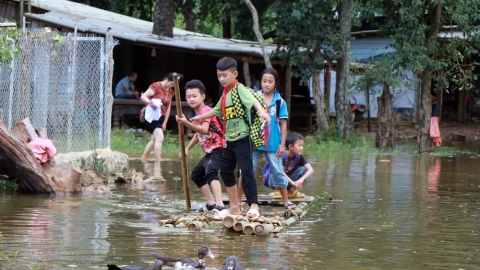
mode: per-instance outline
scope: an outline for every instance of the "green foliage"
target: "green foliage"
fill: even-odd
[[[478,63],[467,64],[465,59],[478,53],[478,47],[474,45],[480,41],[480,33],[477,28],[480,23],[480,0],[456,1],[447,0],[439,1],[406,1],[396,0],[392,1],[372,0],[357,1],[356,10],[361,15],[363,19],[377,27],[382,35],[392,37],[392,46],[396,50],[391,62],[393,69],[403,68],[419,74],[425,71],[432,72],[438,88],[448,88],[449,81],[453,81],[460,89],[470,90],[473,86],[472,82],[475,78],[472,71]],[[436,10],[441,10],[439,23],[435,22]],[[379,15],[383,16],[382,20],[375,20]],[[438,36],[434,34],[438,29]]]
[[[325,154],[340,153],[377,153],[380,151],[375,148],[375,143],[373,139],[367,137],[359,136],[355,134],[350,134],[345,138],[341,138],[339,129],[334,131],[330,131],[316,132],[314,135],[315,140],[306,141],[304,147],[306,154],[314,154],[320,156]]]
[[[279,48],[275,51],[274,56],[284,59],[288,59],[290,65],[297,66],[292,72],[293,75],[299,77],[304,81],[308,80],[312,75],[320,72],[324,67],[324,61],[338,59],[342,57],[341,48],[341,43],[344,37],[340,33],[339,29],[338,16],[335,10],[335,2],[324,0],[309,0],[299,1],[277,0],[271,7],[277,18],[276,25],[277,43],[286,47]]]
[[[13,60],[14,55],[19,55],[21,51],[21,47],[17,41],[22,35],[21,31],[16,27],[0,27],[0,65],[4,64],[9,63]],[[4,20],[0,18],[0,22],[9,22]]]
[[[12,192],[16,192],[18,189],[18,185],[16,179],[9,180],[5,179],[0,179],[0,194],[3,194]]]
[[[99,158],[99,154],[96,150],[96,145],[93,150],[91,155],[90,155],[86,158],[81,157],[78,161],[79,165],[80,163],[80,168],[90,167],[91,168],[95,171],[97,172],[105,175],[109,173],[107,170],[106,163],[105,164],[106,159],[104,158]]]

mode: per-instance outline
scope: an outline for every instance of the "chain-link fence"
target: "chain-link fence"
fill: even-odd
[[[109,147],[110,142],[111,118],[113,99],[112,92],[113,54],[113,47],[118,43],[108,34],[106,38],[70,33],[63,35],[49,33],[43,30],[26,31],[20,43],[22,53],[15,57],[12,62],[0,67],[0,119],[11,129],[24,118],[29,117],[34,126],[47,129],[49,139],[53,141],[59,152],[81,151]]]

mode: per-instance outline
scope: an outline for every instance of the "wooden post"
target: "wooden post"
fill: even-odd
[[[291,112],[291,105],[292,107],[291,100],[291,93],[292,89],[291,78],[291,66],[289,63],[286,67],[285,78],[285,101],[287,105],[288,113],[289,116],[287,120],[287,124],[288,128],[290,126]]]
[[[245,86],[252,88],[249,69],[249,64],[244,57],[243,62],[243,67],[245,82]]]
[[[28,13],[31,13],[31,0],[28,0],[28,10],[27,8]]]
[[[367,86],[367,90],[366,94],[367,98],[367,122],[368,132],[371,132],[371,126],[370,119],[371,121],[370,110],[370,88],[371,87]],[[377,118],[378,120],[378,116],[377,114]],[[393,126],[392,127],[393,129]]]
[[[185,151],[184,128],[184,126],[179,123],[178,126],[179,132],[179,136],[181,152],[182,174],[186,204],[187,210],[190,211],[191,207],[189,192],[189,187],[187,171]],[[180,92],[179,87],[179,82],[180,78],[177,73],[173,73],[174,83],[175,96],[176,104],[177,116],[182,117],[182,109]]]
[[[324,97],[325,95],[325,100],[327,119],[330,119],[330,115],[329,117],[330,111],[330,106],[331,86],[331,74],[332,64],[332,60],[328,60],[327,63],[327,65],[324,72],[324,84],[325,90]]]
[[[20,29],[23,29],[24,25],[23,24],[24,8],[24,0],[20,0],[19,7],[19,16],[18,20],[20,24]]]

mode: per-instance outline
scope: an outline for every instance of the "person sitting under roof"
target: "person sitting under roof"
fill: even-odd
[[[138,74],[134,71],[132,71],[129,76],[127,76],[122,79],[118,82],[116,87],[115,90],[115,99],[136,99],[136,96],[138,92],[139,91],[135,90],[134,83],[137,79],[138,78]]]

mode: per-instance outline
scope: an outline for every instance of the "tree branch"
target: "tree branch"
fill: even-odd
[[[258,14],[255,7],[253,5],[250,0],[244,0],[245,4],[247,5],[250,10],[252,14],[254,24],[253,25],[253,29],[258,40],[259,41],[262,52],[264,58],[265,64],[267,68],[271,68],[272,66],[270,61],[269,56],[266,50],[264,39],[260,31],[259,27],[259,23]]]

